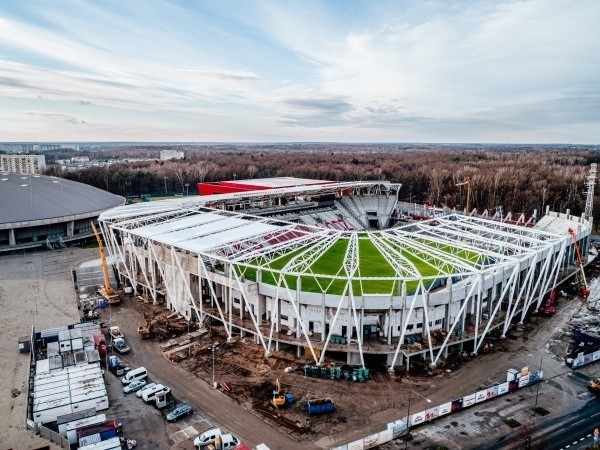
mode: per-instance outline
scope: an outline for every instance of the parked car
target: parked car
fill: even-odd
[[[191,406],[185,403],[181,403],[176,406],[173,410],[168,413],[166,417],[167,421],[176,421],[180,418],[191,414],[193,411]]]
[[[195,447],[200,448],[206,446],[210,444],[214,444],[217,437],[221,437],[222,433],[220,428],[213,428],[207,430],[202,433],[195,439],[193,443]]]
[[[588,385],[590,389],[595,391],[600,392],[600,376],[598,376],[593,378],[589,381]]]
[[[139,390],[145,386],[146,386],[146,381],[143,379],[138,379],[125,386],[122,391],[126,394],[134,392]]]
[[[142,397],[143,393],[147,390],[154,388],[157,384],[153,382],[151,383],[149,383],[141,389],[136,392],[136,396],[140,398]]]

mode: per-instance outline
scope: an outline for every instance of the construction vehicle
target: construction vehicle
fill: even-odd
[[[154,333],[153,332],[153,326],[158,322],[166,318],[166,314],[160,314],[155,317],[151,320],[146,322],[146,324],[138,327],[138,333],[142,339],[147,339],[152,337]]]
[[[556,310],[553,304],[555,297],[556,293],[555,289],[551,291],[551,293],[549,299],[540,307],[539,312],[544,315],[550,316],[555,314]]]
[[[120,304],[120,297],[112,287],[110,283],[110,279],[108,266],[105,253],[103,244],[100,236],[93,221],[91,221],[92,229],[97,241],[99,247],[102,270],[103,270],[104,284],[98,289],[98,293],[104,298],[109,305],[116,304]]]
[[[464,182],[458,183],[454,186],[462,186],[466,185],[467,187],[466,208],[466,212],[469,216],[471,212],[470,207],[471,193],[471,182],[470,178],[467,177]]]
[[[286,396],[282,393],[281,392],[281,385],[278,379],[276,379],[276,390],[273,391],[273,396],[271,400],[271,402],[275,407],[279,408],[285,405],[286,403]]]
[[[587,282],[585,274],[582,260],[578,244],[575,230],[572,228],[568,228],[568,233],[572,238],[574,246],[578,268],[576,275],[576,280],[575,293],[576,295],[585,297],[589,295],[590,291]]]

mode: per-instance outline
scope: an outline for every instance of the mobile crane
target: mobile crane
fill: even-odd
[[[98,293],[106,300],[108,304],[120,304],[120,297],[112,287],[110,283],[110,279],[108,266],[105,253],[103,244],[101,238],[93,221],[91,221],[92,229],[97,241],[99,247],[102,270],[103,270],[104,284],[98,289]]]
[[[583,264],[578,244],[575,230],[572,228],[568,228],[568,233],[572,238],[576,255],[577,263],[579,268],[577,272],[576,279],[577,280],[576,295],[585,297],[589,295],[590,291],[587,282],[583,266]]]

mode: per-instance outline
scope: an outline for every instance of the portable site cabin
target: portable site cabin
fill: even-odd
[[[37,404],[34,401],[33,412],[33,421],[36,423],[46,423],[56,421],[57,417],[72,413],[71,399],[69,398],[62,398],[57,400],[44,402]]]
[[[93,417],[97,415],[95,409],[89,409],[57,417],[57,424],[59,432],[62,436],[66,437],[66,433],[67,425],[72,422],[76,422],[86,418]]]
[[[94,408],[98,411],[108,409],[109,405],[107,393],[105,389],[83,394],[71,397],[72,409],[73,412],[90,408]]]

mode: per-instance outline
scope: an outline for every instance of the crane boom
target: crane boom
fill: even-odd
[[[103,270],[104,284],[99,290],[99,293],[110,303],[120,303],[116,300],[119,298],[110,284],[110,279],[106,257],[104,247],[101,238],[93,221],[91,221],[92,229],[97,241],[99,247],[102,270]]]
[[[454,186],[461,186],[466,185],[467,187],[467,192],[466,207],[467,215],[471,213],[470,207],[471,191],[471,182],[470,178],[466,178],[463,182],[457,184]]]

